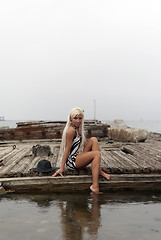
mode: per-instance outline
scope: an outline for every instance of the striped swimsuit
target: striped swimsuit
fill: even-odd
[[[82,138],[81,137],[78,133],[76,128],[75,127],[76,133],[77,134],[73,139],[72,144],[69,155],[66,161],[66,166],[70,169],[75,170],[76,168],[75,164],[76,156],[78,155],[78,151],[81,143]]]

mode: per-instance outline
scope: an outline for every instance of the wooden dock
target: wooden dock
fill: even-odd
[[[49,192],[89,191],[89,187],[92,181],[89,168],[78,172],[65,171],[65,178],[58,177],[54,178],[51,177],[52,173],[47,175],[39,174],[35,175],[30,169],[37,166],[37,164],[40,160],[45,159],[49,160],[52,166],[60,167],[60,162],[58,162],[58,155],[60,144],[60,139],[42,140],[4,141],[0,142],[0,185],[3,190],[7,192],[16,192],[20,193],[25,192]],[[129,189],[134,190],[161,190],[161,134],[149,133],[148,138],[145,142],[132,143],[128,142],[117,142],[109,140],[108,138],[100,139],[100,145],[102,156],[102,160],[101,164],[107,172],[111,174],[111,180],[109,181],[100,177],[100,189],[105,192],[111,190]],[[33,152],[33,146],[49,146],[51,150],[51,154],[46,155],[40,154],[35,155]]]

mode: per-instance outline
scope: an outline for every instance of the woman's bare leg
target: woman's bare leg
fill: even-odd
[[[100,167],[101,155],[99,151],[89,151],[91,152],[87,152],[80,154],[78,154],[76,158],[76,168],[80,169],[90,164],[91,162],[92,174],[93,183],[90,187],[90,189],[94,192],[99,194],[99,184],[98,180],[100,171]]]
[[[93,137],[89,139],[84,149],[84,152],[95,151],[100,151],[99,144],[97,138]],[[100,169],[99,175],[100,175],[104,177],[108,180],[110,180],[110,175],[106,173],[101,170]]]
[[[86,144],[84,150],[84,152],[95,151],[100,151],[99,144],[97,138],[93,137],[91,137]]]
[[[93,183],[90,187],[91,191],[96,193],[100,193],[99,190],[99,182],[98,182],[100,171],[100,166],[101,156],[100,154],[98,161],[96,158],[96,160],[94,159],[91,164],[92,171]]]
[[[99,174],[104,177],[108,180],[110,180],[110,175],[101,170],[100,170]]]

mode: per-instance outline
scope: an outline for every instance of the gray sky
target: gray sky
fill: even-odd
[[[96,99],[96,118],[100,120],[112,120],[116,119],[133,120],[161,120],[161,112],[160,108],[161,96],[161,0],[78,0],[8,0],[0,2],[0,85],[1,89],[0,100],[0,116],[5,116],[6,119],[25,120],[66,120],[69,112],[73,107],[78,106],[84,108],[86,119],[92,119],[94,115],[94,99]]]

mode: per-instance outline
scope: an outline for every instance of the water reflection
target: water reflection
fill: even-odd
[[[100,207],[101,205],[99,201],[99,196],[95,194],[91,195],[90,203],[88,198],[83,198],[79,199],[82,201],[77,201],[73,195],[73,201],[69,201],[65,203],[60,202],[59,207],[61,211],[61,218],[62,228],[64,235],[64,239],[76,239],[78,240],[83,239],[83,235],[86,230],[90,235],[96,236],[98,232],[99,227],[101,226],[101,222]]]
[[[52,233],[51,230],[51,224],[55,225],[55,217],[61,230],[62,235],[62,239],[70,239],[79,240],[84,239],[84,236],[91,236],[91,239],[97,239],[98,230],[101,225],[101,216],[100,212],[101,206],[103,203],[105,204],[109,202],[106,200],[100,200],[99,196],[95,194],[90,195],[88,194],[79,195],[75,194],[71,195],[63,194],[58,194],[56,195],[14,195],[4,197],[10,201],[16,201],[16,204],[20,203],[25,205],[26,201],[30,203],[36,207],[41,214],[47,217],[40,219],[40,218],[36,220],[36,216],[31,216],[31,220],[22,217],[21,222],[26,226],[32,221],[33,226],[37,225],[36,221],[43,222],[45,226],[39,227],[41,226],[36,226],[38,232],[45,233],[50,229],[50,235],[55,235],[54,228]],[[59,209],[58,216],[54,210],[54,209]],[[25,216],[27,209],[24,208]],[[17,212],[17,216],[19,215]]]
[[[1,221],[0,228],[1,236],[3,240],[12,238],[17,240],[22,239],[23,234],[23,240],[28,239],[40,240],[45,238],[49,240],[52,239],[66,240],[71,239],[77,240],[92,239],[117,239],[135,239],[136,235],[143,236],[146,230],[147,238],[145,239],[150,239],[152,236],[159,240],[160,232],[159,228],[161,220],[159,212],[156,208],[155,203],[161,211],[161,194],[154,193],[142,194],[137,194],[133,192],[120,192],[110,193],[101,195],[79,194],[60,194],[40,195],[28,194],[18,195],[14,194],[5,196],[0,198],[0,203]],[[133,232],[133,237],[131,234]]]

